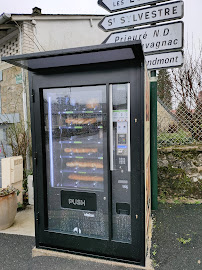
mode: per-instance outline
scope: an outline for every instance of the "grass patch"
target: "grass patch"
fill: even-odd
[[[191,238],[185,239],[181,237],[182,238],[177,238],[178,242],[183,244],[183,245],[187,244],[191,242]]]
[[[177,132],[172,133],[164,132],[160,133],[157,137],[157,144],[160,146],[164,146],[181,145],[191,144],[196,141],[192,138],[192,137],[190,132],[185,132],[184,130],[180,130]]]

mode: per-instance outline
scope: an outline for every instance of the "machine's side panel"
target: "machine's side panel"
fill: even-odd
[[[145,67],[145,71],[144,75],[145,75],[144,81],[145,79],[144,92],[144,165],[145,169],[144,167],[145,176],[144,174],[145,188],[145,252],[147,252],[149,236],[150,221],[151,213],[151,193],[150,172],[150,83],[148,74],[146,66]]]
[[[38,192],[36,192],[38,188],[37,177],[36,158],[37,158],[36,155],[37,151],[36,150],[36,134],[35,129],[36,131],[35,122],[35,109],[36,105],[35,100],[35,92],[33,86],[33,80],[34,80],[33,76],[34,76],[32,72],[29,72],[29,96],[30,100],[31,122],[32,142],[32,150],[33,170],[33,175],[34,193],[34,199],[35,227],[35,237],[36,247],[40,246],[39,245],[39,226],[38,222],[36,222],[38,219],[38,213],[39,209],[38,202]]]

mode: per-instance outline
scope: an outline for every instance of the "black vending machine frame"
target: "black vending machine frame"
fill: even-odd
[[[48,249],[122,261],[141,265],[145,265],[146,250],[145,243],[145,182],[144,153],[144,98],[145,76],[145,60],[140,41],[115,44],[108,44],[71,49],[6,57],[1,59],[7,62],[22,67],[29,70],[30,102],[31,114],[32,143],[34,184],[35,220],[36,246],[38,248]],[[42,89],[49,88],[97,85],[107,85],[107,96],[109,96],[109,84],[130,83],[131,93],[131,102],[130,106],[131,114],[130,120],[131,130],[131,239],[131,243],[124,243],[112,241],[109,231],[109,240],[105,240],[71,235],[49,231],[47,227],[47,186],[45,156],[43,111],[41,96]],[[108,184],[109,198],[112,192],[111,188],[110,173],[110,165],[107,164],[109,175]],[[111,199],[109,199],[108,208],[109,206],[109,227],[112,226],[111,209]],[[109,145],[107,145],[107,149],[108,157],[110,154]],[[107,97],[107,109],[109,106],[109,101]],[[107,123],[109,131],[109,118]],[[109,109],[107,113],[109,116]]]

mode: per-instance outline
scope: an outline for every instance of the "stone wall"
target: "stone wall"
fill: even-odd
[[[202,198],[202,145],[197,145],[199,146],[170,147],[158,149],[158,186],[159,194],[160,198],[177,197],[187,197],[199,199]]]
[[[16,84],[16,76],[21,74],[21,69],[18,67],[13,67],[3,70],[3,81],[0,82],[1,94],[1,113],[3,114],[7,114],[18,113],[20,114],[20,118],[23,122],[23,114],[22,93],[22,84]]]

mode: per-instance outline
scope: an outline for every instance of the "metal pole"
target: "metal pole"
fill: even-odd
[[[157,167],[157,83],[156,70],[152,71],[151,70],[150,87],[150,103],[151,113],[150,126],[151,154],[151,194],[152,210],[157,210],[158,206],[158,188]]]

